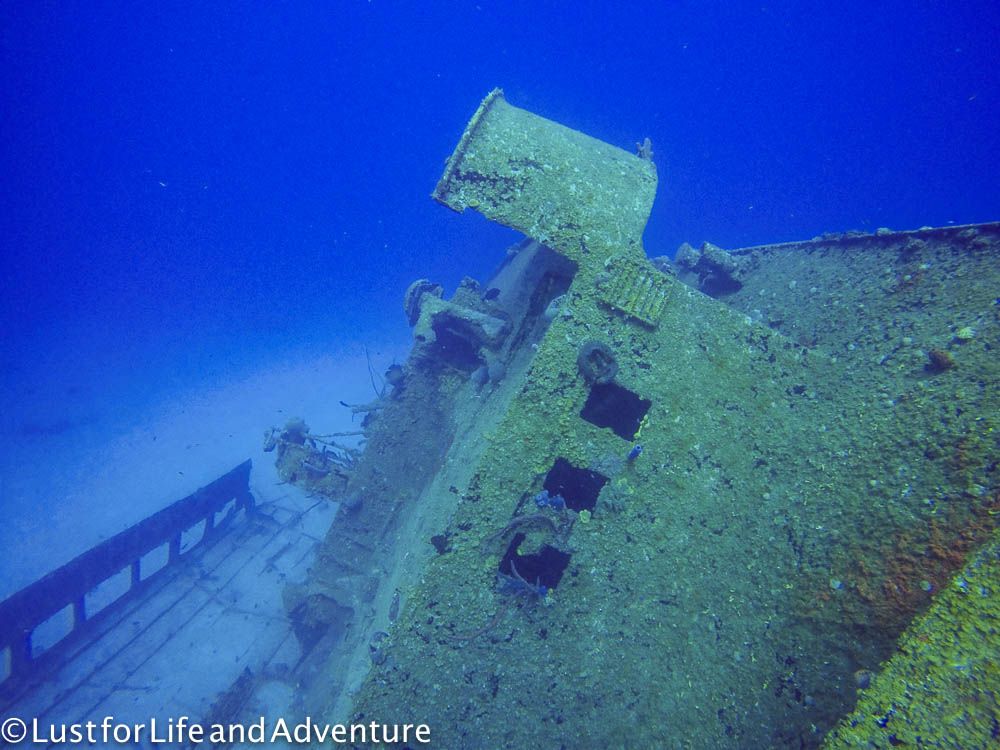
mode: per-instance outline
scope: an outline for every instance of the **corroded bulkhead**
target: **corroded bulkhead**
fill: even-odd
[[[317,674],[301,697],[306,707],[338,721],[405,718],[429,724],[438,747],[812,747],[856,703],[856,671],[877,669],[897,637],[996,526],[998,412],[997,225],[831,237],[794,245],[687,254],[688,264],[646,260],[640,239],[655,187],[655,167],[649,162],[510,106],[494,91],[477,110],[433,195],[454,209],[473,208],[532,237],[510,251],[486,286],[467,279],[448,301],[430,294],[416,317],[418,341],[396,389],[370,420],[368,445],[346,489],[365,500],[335,523],[300,602],[320,596],[337,603],[335,620],[312,651]],[[449,320],[503,320],[503,334],[451,336],[443,323],[430,343],[419,340],[423,315]],[[726,267],[739,284],[705,282]],[[954,363],[935,367],[934,350]]]

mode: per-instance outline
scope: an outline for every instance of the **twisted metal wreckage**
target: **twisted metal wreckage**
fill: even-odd
[[[983,580],[997,566],[998,458],[998,224],[830,235],[808,241],[726,252],[710,244],[682,247],[674,260],[646,258],[641,237],[656,192],[657,174],[648,140],[636,156],[510,105],[498,89],[482,100],[432,196],[459,213],[469,208],[525,234],[484,286],[466,278],[450,299],[430,280],[414,282],[404,300],[415,343],[407,362],[391,373],[393,388],[366,417],[364,453],[350,455],[294,422],[272,436],[284,477],[343,502],[308,581],[284,592],[304,651],[301,708],[340,720],[410,717],[428,723],[439,747],[712,747],[845,746],[863,739],[882,747],[922,737],[960,738],[962,747],[982,746],[997,725],[998,587]]]

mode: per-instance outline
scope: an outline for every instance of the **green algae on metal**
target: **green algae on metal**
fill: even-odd
[[[483,101],[468,124],[431,197],[459,213],[472,206],[488,218],[525,233],[577,261],[595,246],[638,250],[656,191],[656,169],[652,162],[507,103],[500,89],[494,89]]]
[[[864,747],[875,748],[909,747],[975,749],[996,747],[1000,730],[1000,531],[992,539],[933,601],[932,607],[903,634],[897,651],[868,689],[862,691],[855,710],[829,734],[823,746],[827,750]]]
[[[409,513],[416,518],[396,540],[436,536],[449,542],[399,581],[407,605],[388,629],[387,660],[372,665],[356,695],[343,690],[326,712],[356,719],[406,714],[432,725],[435,744],[451,747],[589,746],[813,746],[854,704],[853,670],[876,665],[898,634],[882,635],[877,618],[855,606],[881,594],[894,614],[892,597],[926,579],[925,570],[903,568],[899,577],[863,575],[882,554],[898,565],[921,554],[913,530],[940,520],[925,503],[936,496],[949,513],[963,510],[965,487],[989,496],[989,458],[997,449],[991,423],[997,378],[995,357],[978,360],[997,328],[987,314],[946,323],[942,305],[914,302],[916,273],[928,252],[966,265],[972,257],[944,235],[908,251],[880,234],[873,250],[844,260],[841,247],[764,264],[767,247],[740,264],[739,289],[724,302],[697,291],[642,257],[640,234],[656,182],[650,163],[505,104],[496,92],[481,104],[434,194],[456,211],[472,206],[488,217],[546,239],[572,270],[559,290],[545,297],[543,284],[525,292],[539,303],[525,306],[523,336],[500,392],[483,411],[463,401],[462,372],[433,361],[407,363],[427,377],[427,390],[390,403],[375,425],[419,441],[409,424],[431,403],[443,416],[429,425],[445,435],[431,459],[414,462],[403,440],[372,456],[373,477],[394,468],[392,492],[405,488],[420,496],[392,506],[392,525]],[[578,369],[579,349],[594,340],[606,345],[619,365],[614,386],[650,404],[631,435],[587,420],[582,409],[596,389]],[[536,510],[531,500],[559,461],[608,478],[592,511],[517,526],[521,542],[505,529]],[[497,583],[502,561],[536,553],[547,543],[572,557],[551,597],[508,596]],[[945,374],[924,374],[917,346],[898,346],[884,334],[908,315],[907,337],[919,337],[939,326],[962,347],[960,365]],[[862,262],[907,269],[884,295],[869,287],[878,273],[835,275]],[[380,544],[372,569],[420,553],[420,545]],[[931,455],[957,427],[979,430],[950,456]],[[794,277],[774,286],[765,278],[792,269],[809,279],[807,298]],[[968,307],[967,291],[944,278],[951,301]],[[540,317],[558,292],[560,312],[543,328]],[[428,466],[435,472],[414,491],[415,468]],[[610,186],[614,200],[602,202],[587,191]],[[976,327],[977,339],[958,339],[959,324]],[[844,325],[841,305],[857,318],[859,331]],[[632,462],[625,458],[640,439],[645,451]],[[592,170],[584,183],[568,165]],[[976,278],[996,279],[996,269],[986,267]]]

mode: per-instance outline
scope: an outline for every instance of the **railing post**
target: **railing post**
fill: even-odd
[[[74,629],[80,627],[86,620],[85,593],[73,602],[73,625]]]
[[[32,633],[37,626],[63,611],[68,606],[73,606],[73,630],[89,623],[85,597],[107,579],[130,568],[131,589],[142,583],[141,558],[168,543],[168,564],[177,562],[181,556],[183,534],[205,520],[205,534],[217,530],[215,515],[235,499],[238,506],[252,510],[254,501],[249,489],[249,476],[252,464],[248,460],[213,482],[86,551],[72,560],[0,602],[0,646],[11,649],[10,664],[11,675],[25,676],[35,665],[32,650]]]
[[[245,491],[241,492],[237,499],[238,507],[242,507],[246,511],[247,515],[253,515],[255,503],[253,496],[247,487]]]
[[[173,563],[180,557],[181,537],[182,539],[180,532],[170,540],[169,544],[168,563]]]
[[[26,631],[23,635],[19,642],[13,642],[10,644],[11,656],[11,676],[22,676],[28,673],[32,660],[31,631]]]

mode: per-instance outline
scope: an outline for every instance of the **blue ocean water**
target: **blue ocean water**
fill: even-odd
[[[309,356],[372,350],[383,368],[408,341],[401,296],[411,280],[428,276],[450,291],[466,275],[483,280],[517,236],[474,215],[457,220],[428,196],[477,102],[495,86],[502,87],[509,102],[626,149],[650,137],[661,180],[645,238],[649,255],[672,255],[684,241],[736,248],[847,230],[901,229],[996,220],[1000,206],[1000,6],[984,1],[726,3],[410,2],[352,0],[243,7],[214,2],[145,8],[96,0],[84,5],[13,3],[0,7],[0,215],[1,433],[10,458],[0,464],[0,505],[16,517],[40,515],[30,485],[62,487],[86,479],[70,457],[123,437],[157,409]],[[102,498],[107,534],[116,531],[115,518],[136,520]],[[369,375],[356,356],[349,365],[364,389]]]
[[[452,218],[426,198],[478,99],[499,85],[510,102],[625,148],[650,137],[662,180],[645,238],[650,255],[672,254],[683,241],[739,247],[852,229],[902,228],[993,220],[1000,205],[997,50],[1000,11],[993,2],[761,3],[400,3],[350,0],[239,11],[225,2],[141,12],[103,1],[75,7],[9,3],[0,11],[4,127],[0,139],[6,378],[32,377],[32,359],[67,378],[92,367],[115,373],[143,361],[152,380],[168,369],[183,380],[222,360],[232,368],[264,348],[309,345],[364,329],[370,338],[396,334],[401,293],[412,279],[429,275],[450,288],[464,275],[484,276],[509,238],[503,230]]]

